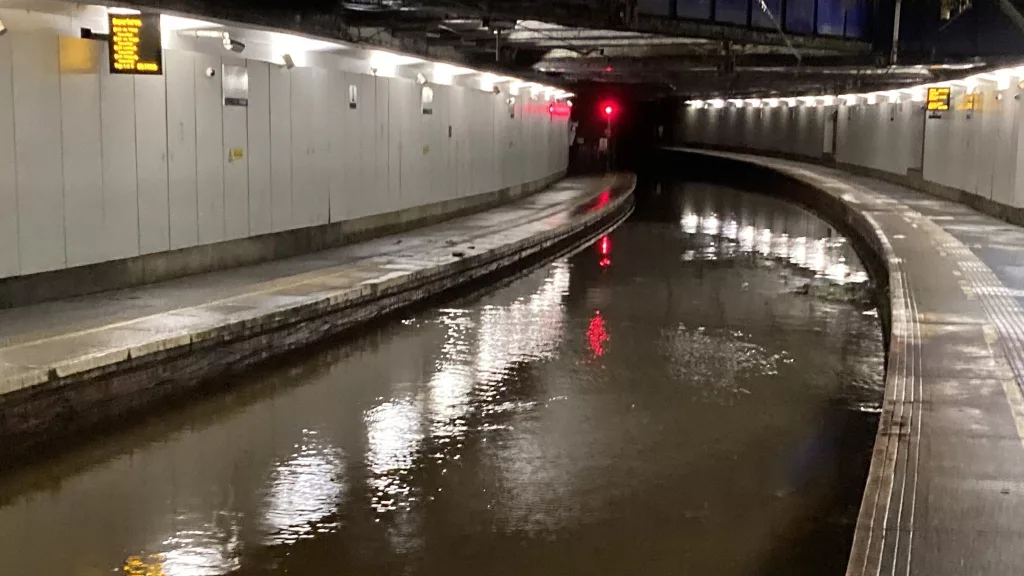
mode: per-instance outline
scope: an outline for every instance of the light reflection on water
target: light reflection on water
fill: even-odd
[[[877,420],[883,359],[877,316],[848,305],[793,294],[789,271],[794,268],[848,282],[861,270],[851,249],[829,227],[799,209],[772,199],[705,185],[686,184],[664,195],[664,203],[644,207],[608,240],[490,291],[418,313],[251,379],[251,383],[155,422],[12,479],[0,502],[0,551],[5,575],[77,573],[68,567],[138,575],[397,573],[510,576],[531,573],[790,575],[841,573]],[[48,527],[59,527],[61,537],[50,542],[34,537]]]
[[[684,197],[681,204],[680,228],[685,234],[705,236],[703,249],[686,251],[684,260],[691,261],[698,257],[705,260],[715,260],[753,252],[765,257],[786,261],[832,282],[841,284],[866,282],[868,278],[847,241],[830,226],[803,209],[769,197],[759,197],[733,190],[722,188],[711,196],[692,195]],[[707,185],[693,184],[692,188],[699,189]]]
[[[295,453],[275,466],[271,475],[269,492],[265,506],[265,524],[268,544],[289,544],[301,539],[332,531],[338,527],[337,521],[328,520],[336,511],[337,504],[344,495],[343,471],[341,453],[337,448],[322,441],[315,430],[303,430],[303,440],[295,446]]]

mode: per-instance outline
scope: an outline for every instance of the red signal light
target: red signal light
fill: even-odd
[[[606,105],[604,108],[604,112],[606,116],[611,117],[614,113],[614,107],[611,105]]]

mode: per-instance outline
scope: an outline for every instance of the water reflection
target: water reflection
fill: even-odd
[[[269,491],[265,505],[265,528],[268,534],[266,542],[270,544],[287,544],[318,534],[328,533],[338,527],[337,521],[329,520],[343,496],[344,490],[342,460],[340,451],[322,440],[315,430],[303,430],[303,440],[295,446],[296,452],[275,466],[271,475]]]
[[[866,282],[868,278],[847,241],[833,228],[803,209],[770,197],[754,195],[737,190],[699,183],[684,183],[685,194],[679,196],[681,214],[679,225],[684,234],[701,236],[702,249],[685,251],[684,260],[714,260],[752,253],[784,261],[837,284]]]

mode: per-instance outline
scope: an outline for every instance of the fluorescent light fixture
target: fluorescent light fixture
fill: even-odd
[[[529,86],[529,83],[518,80],[514,80],[510,85],[509,91],[511,95],[515,96],[519,94],[520,90],[525,87]]]
[[[769,99],[765,99],[762,101],[770,107],[777,107],[779,104],[779,99],[775,98],[767,98]]]
[[[732,103],[735,107],[739,108],[742,108],[744,103],[745,102],[741,99],[728,99],[727,102]]]
[[[489,72],[481,73],[480,80],[480,86],[483,91],[493,91],[496,85],[502,83],[512,80],[512,78],[505,76],[499,76]]]
[[[435,63],[433,69],[433,78],[435,83],[440,84],[449,85],[453,83],[455,77],[461,75],[469,74],[475,71],[467,68],[459,67],[444,63]]]
[[[746,100],[746,102],[750,103],[754,108],[758,108],[762,105],[760,104],[762,103],[760,98],[751,98]]]
[[[725,105],[725,101],[721,99],[712,99],[707,101],[708,104],[717,109],[723,108]]]
[[[787,97],[789,98],[783,98],[782,100],[786,102],[786,104],[790,107],[795,107],[797,102],[796,98],[792,97]]]
[[[416,57],[401,55],[383,51],[373,50],[370,55],[369,62],[369,66],[374,75],[380,76],[393,77],[397,75],[397,67],[424,62],[424,60]]]
[[[866,100],[868,105],[873,105],[877,103],[877,95],[874,93],[870,93],[865,95],[866,96]]]
[[[806,106],[811,107],[815,107],[817,104],[817,98],[813,96],[805,96],[801,97],[797,97],[797,100],[803,101]]]
[[[817,97],[822,100],[822,103],[826,106],[831,106],[835,104],[836,97],[828,95]]]
[[[107,7],[107,14],[118,15],[139,15],[142,13],[138,10],[129,8],[119,7]]]
[[[705,105],[705,101],[697,99],[699,100],[690,100],[685,103],[692,108],[699,109],[703,109]]]
[[[191,30],[211,28],[222,28],[220,24],[188,18],[166,15],[161,15],[160,19],[161,29],[162,32],[175,32],[185,30]]]

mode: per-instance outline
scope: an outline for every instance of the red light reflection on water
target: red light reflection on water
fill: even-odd
[[[587,337],[589,346],[595,357],[600,357],[605,353],[604,344],[609,338],[603,318],[600,314],[600,311],[595,311],[595,316],[591,319],[587,331]]]
[[[602,267],[608,267],[611,263],[610,255],[611,247],[609,236],[603,236],[598,242],[599,253],[602,257],[598,264]]]

